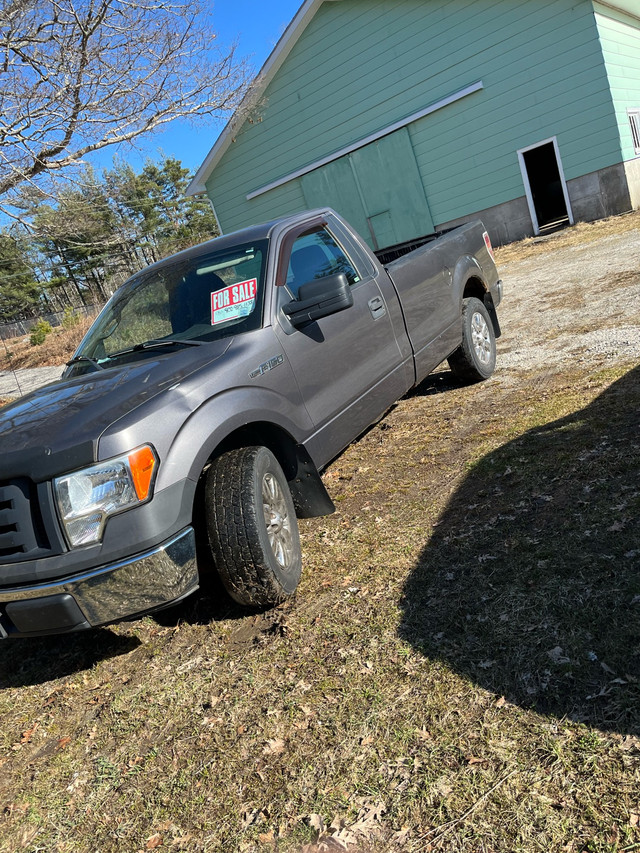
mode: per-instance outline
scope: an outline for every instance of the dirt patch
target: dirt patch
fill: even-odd
[[[254,646],[267,641],[269,637],[278,636],[284,636],[288,630],[286,618],[282,610],[275,609],[265,613],[257,614],[253,617],[243,619],[242,624],[231,633],[228,638],[229,649],[235,653],[241,653]]]

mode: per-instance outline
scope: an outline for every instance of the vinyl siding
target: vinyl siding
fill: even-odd
[[[548,2],[513,0],[342,0],[323,4],[264,93],[262,104],[229,147],[206,185],[225,231],[304,207],[298,180],[248,201],[246,194],[359,140],[482,79],[485,88],[409,126],[410,137],[435,224],[524,195],[516,150],[556,135],[567,179],[620,162],[620,142],[591,0],[552,0]]]
[[[636,157],[627,113],[627,109],[640,109],[640,21],[595,3],[596,20],[613,99],[624,159],[628,160]]]

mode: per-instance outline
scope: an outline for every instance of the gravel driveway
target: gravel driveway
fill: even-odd
[[[57,379],[61,376],[63,369],[62,365],[59,367],[47,367],[28,369],[21,369],[14,371],[0,371],[0,396],[14,397],[23,395]]]
[[[598,241],[569,246],[555,245],[553,239],[539,246],[540,250],[535,256],[503,263],[498,262],[505,287],[504,300],[499,312],[503,333],[498,345],[499,350],[498,363],[503,375],[525,370],[558,371],[569,361],[591,361],[595,365],[614,359],[640,359],[640,229],[602,236]]]

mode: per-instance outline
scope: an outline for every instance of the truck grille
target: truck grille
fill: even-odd
[[[0,563],[8,563],[32,559],[49,554],[50,550],[40,513],[35,485],[25,477],[0,484]]]

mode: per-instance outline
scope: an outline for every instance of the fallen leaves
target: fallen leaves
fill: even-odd
[[[382,819],[387,810],[385,802],[381,800],[369,798],[357,798],[355,805],[359,806],[354,820],[350,820],[346,817],[335,816],[328,825],[320,814],[312,814],[298,818],[316,832],[317,836],[313,844],[304,846],[301,853],[315,853],[320,851],[347,850],[352,846],[358,845],[359,841],[365,839],[369,842],[381,834],[382,826]]]
[[[33,736],[39,727],[39,723],[37,721],[32,727],[24,731],[21,736],[20,743],[24,744],[31,743]]]
[[[270,739],[265,743],[262,751],[264,755],[272,756],[280,754],[285,751],[286,744],[284,740],[280,738]]]

